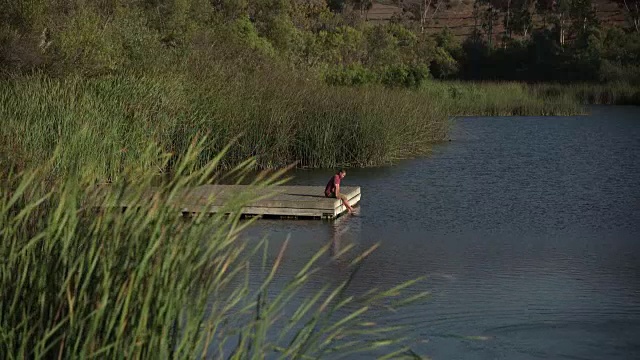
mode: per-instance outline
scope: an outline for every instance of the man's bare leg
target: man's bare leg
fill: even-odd
[[[353,212],[353,208],[350,205],[346,196],[347,195],[341,194],[340,193],[338,197],[340,198],[350,214]]]

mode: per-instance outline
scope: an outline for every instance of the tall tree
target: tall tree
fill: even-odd
[[[571,29],[574,35],[579,36],[589,36],[593,31],[599,27],[599,21],[596,15],[595,9],[592,3],[592,0],[572,0],[570,9],[571,25]]]
[[[512,0],[507,0],[506,13],[505,11],[504,22],[504,38],[511,38],[511,29],[510,24],[511,18]]]
[[[521,1],[521,5],[514,8],[508,25],[510,34],[514,34],[523,36],[526,38],[528,37],[533,21],[532,23],[531,1],[525,0],[526,1]]]
[[[640,0],[615,0],[625,11],[628,19],[632,26],[635,31],[640,33]]]
[[[368,13],[371,9],[373,7],[373,3],[372,0],[353,0],[353,6],[355,10],[359,10],[362,17],[363,15],[367,21],[368,19]]]
[[[504,28],[503,39],[511,39],[513,34],[522,34],[527,32],[531,22],[529,10],[531,2],[531,0],[485,0],[485,3],[502,13],[503,17],[503,24]],[[523,25],[526,29],[522,29]]]
[[[327,5],[331,11],[332,11],[336,13],[341,13],[345,8],[347,4],[347,0],[327,0]]]
[[[494,33],[495,26],[498,22],[499,18],[499,13],[498,9],[494,7],[490,1],[484,0],[485,4],[484,9],[481,16],[482,22],[482,27],[486,34],[489,47],[493,47]]]
[[[448,2],[448,0],[421,0],[418,2],[414,2],[407,4],[403,4],[403,8],[407,11],[412,14],[414,18],[419,20],[421,32],[424,32],[428,23],[432,21],[442,5]]]
[[[561,46],[565,45],[567,37],[567,32],[570,25],[570,16],[572,5],[572,0],[538,0],[536,4],[536,9],[546,18],[550,19],[556,30],[558,38],[558,42]]]
[[[472,14],[474,19],[474,29],[473,31],[476,35],[479,31],[478,27],[481,23],[481,0],[474,0],[473,6],[473,10]]]

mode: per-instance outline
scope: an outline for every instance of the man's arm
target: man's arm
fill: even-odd
[[[338,183],[339,184],[335,184],[335,192],[337,198],[340,194],[340,184]]]

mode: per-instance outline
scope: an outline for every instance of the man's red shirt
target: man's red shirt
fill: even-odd
[[[336,193],[336,187],[340,184],[341,178],[339,174],[335,174],[329,181],[326,186],[325,191],[325,195],[328,197]]]

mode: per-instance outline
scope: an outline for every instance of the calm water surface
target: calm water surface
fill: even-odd
[[[436,147],[431,155],[389,167],[350,170],[343,183],[362,186],[363,196],[358,215],[339,218],[336,222],[260,220],[247,235],[256,240],[267,234],[270,240],[269,255],[273,259],[286,236],[292,237],[280,273],[282,286],[318,248],[332,241],[338,246],[354,245],[361,250],[379,242],[381,246],[367,261],[350,290],[356,293],[375,287],[389,287],[420,276],[428,277],[414,292],[428,290],[434,295],[428,302],[393,313],[386,311],[373,312],[373,320],[381,324],[406,324],[418,341],[411,346],[416,352],[438,359],[640,359],[640,107],[593,107],[591,116],[562,118],[534,117],[465,118],[454,120],[451,142]],[[332,172],[316,171],[295,171],[292,184],[324,185]],[[339,262],[323,271],[316,281],[343,279],[347,270]]]

